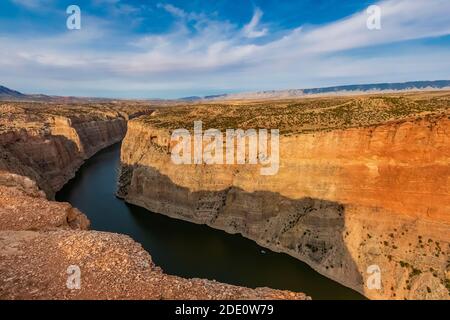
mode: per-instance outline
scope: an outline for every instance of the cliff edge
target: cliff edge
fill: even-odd
[[[422,93],[416,94],[343,97],[247,103],[209,104],[161,109],[151,115],[131,121],[121,151],[122,166],[118,194],[129,202],[159,213],[243,235],[274,251],[285,252],[307,263],[319,272],[373,299],[450,299],[450,285],[450,99],[448,93]],[[192,131],[194,121],[202,120],[204,129],[238,129],[263,128],[280,130],[280,169],[274,176],[260,176],[260,165],[175,165],[171,160],[171,133],[180,127]],[[374,269],[381,274],[381,288],[367,286]]]
[[[60,105],[24,103],[5,103],[0,105],[0,299],[301,299],[309,299],[305,294],[264,288],[250,289],[202,279],[186,279],[166,274],[153,263],[150,255],[128,236],[103,232],[89,231],[89,220],[84,214],[69,204],[52,201],[54,194],[72,177],[83,161],[101,149],[121,140],[125,136],[127,120],[151,112],[148,106],[139,105],[135,106],[107,104],[88,106]],[[72,287],[67,284],[74,271],[79,270],[79,287]]]

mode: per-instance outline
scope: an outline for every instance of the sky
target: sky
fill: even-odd
[[[251,0],[161,0],[149,1],[127,0],[0,0],[0,84],[25,93],[122,98],[174,98],[262,90],[307,88],[351,84],[450,79],[450,0]],[[69,5],[77,5],[81,10],[81,29],[68,30],[66,22],[70,15],[65,11]],[[374,4],[380,8],[380,29],[368,29],[367,22],[374,14],[366,10]]]

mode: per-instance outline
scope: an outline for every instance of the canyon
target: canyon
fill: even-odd
[[[370,299],[450,299],[450,285],[450,134],[450,96],[448,92],[431,92],[296,100],[213,103],[157,109],[154,113],[131,120],[121,149],[121,170],[117,195],[128,202],[168,216],[210,226],[231,233],[238,233],[272,250],[289,254],[305,262],[322,274],[360,292]],[[257,128],[280,129],[280,171],[274,176],[260,176],[260,165],[207,165],[203,164],[177,165],[171,162],[171,133],[178,128],[190,129],[196,120],[202,120],[206,127],[220,130]],[[367,287],[373,265],[380,269],[381,288]]]
[[[3,102],[0,108],[0,299],[310,299],[306,294],[266,288],[251,289],[203,279],[188,279],[164,273],[153,261],[150,254],[128,236],[108,232],[90,231],[90,221],[85,214],[68,203],[54,201],[55,195],[75,174],[84,161],[102,149],[122,140],[117,196],[130,203],[157,213],[241,235],[273,251],[286,253],[308,264],[318,272],[372,299],[450,299],[450,140],[450,92],[433,92],[261,101],[229,101],[195,104],[151,105],[135,102],[71,104],[20,102]],[[273,176],[260,175],[261,164],[173,164],[170,153],[176,146],[170,136],[177,129],[192,129],[194,122],[201,120],[206,128],[227,129],[279,129],[279,171]],[[80,266],[83,275],[81,290],[66,289],[67,269],[70,265]],[[368,287],[375,266],[380,271],[381,288]]]
[[[310,299],[306,294],[266,288],[253,289],[225,284],[212,280],[183,278],[165,274],[152,260],[150,254],[128,236],[106,232],[90,231],[88,217],[68,203],[53,201],[56,192],[72,178],[83,162],[98,151],[123,139],[127,130],[127,124],[131,119],[152,113],[153,109],[144,103],[104,103],[80,105],[76,104],[4,102],[0,107],[0,299],[301,299]],[[79,266],[82,272],[80,290],[66,288],[68,266]]]
[[[116,110],[112,107],[99,108],[93,107],[66,107],[62,105],[46,106],[31,104],[2,104],[0,124],[1,124],[0,139],[1,156],[0,163],[0,180],[4,184],[17,183],[25,177],[30,178],[50,199],[54,197],[54,193],[62,187],[72,177],[84,161],[102,148],[122,140],[126,130],[126,122],[128,118],[141,114],[142,108],[125,112]]]

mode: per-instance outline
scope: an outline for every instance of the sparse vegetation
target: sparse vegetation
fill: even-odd
[[[86,121],[107,120],[111,120],[120,117],[126,118],[148,113],[153,109],[149,104],[136,102],[125,101],[118,103],[96,103],[74,104],[67,104],[28,102],[0,102],[0,133],[8,132],[25,128],[29,131],[40,132],[45,132],[51,126],[52,122],[59,121],[69,121],[74,124]]]
[[[445,285],[447,289],[449,292],[450,294],[450,279],[445,279]]]
[[[438,94],[414,94],[380,95],[353,97],[307,98],[292,100],[244,101],[235,101],[216,103],[194,104],[158,108],[156,115],[140,118],[146,122],[157,127],[171,129],[183,128],[192,129],[194,121],[202,120],[205,128],[215,128],[223,130],[230,128],[239,128],[243,129],[254,128],[278,128],[282,134],[305,133],[374,125],[394,121],[406,120],[419,121],[423,119],[431,120],[443,116],[447,116],[450,111],[450,97],[442,92]]]

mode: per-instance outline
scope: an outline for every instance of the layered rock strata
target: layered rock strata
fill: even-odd
[[[122,140],[126,131],[127,114],[107,108],[95,108],[91,107],[73,108],[62,106],[51,108],[30,107],[18,105],[7,105],[2,108],[2,127],[0,131],[0,180],[5,181],[14,179],[9,175],[12,173],[30,178],[51,198],[70,179],[85,160],[101,149]]]
[[[239,233],[273,250],[287,253],[307,263],[321,273],[373,299],[450,299],[450,105],[447,97],[377,97],[372,98],[340,100],[336,101],[322,100],[301,103],[296,110],[292,105],[266,106],[266,113],[277,113],[269,117],[260,112],[260,105],[238,107],[210,105],[165,111],[131,121],[121,151],[122,167],[118,195],[129,202],[169,216],[211,226],[232,233]],[[259,165],[175,165],[171,160],[171,131],[177,128],[192,128],[194,120],[203,120],[205,128],[228,129],[230,124],[247,129],[254,121],[257,128],[264,124],[272,125],[274,119],[281,119],[280,166],[278,175],[262,177]],[[381,276],[381,287],[369,285],[378,270]],[[372,117],[357,112],[365,108],[372,113]]]
[[[0,186],[0,299],[301,299],[309,299],[304,294],[266,288],[250,289],[202,279],[186,279],[166,274],[152,262],[151,256],[137,243],[127,236],[105,232],[87,231],[89,224],[87,217],[68,203],[61,203],[47,200],[42,193],[27,193],[17,188]],[[79,269],[79,287],[70,286],[70,277],[75,267]]]
[[[202,279],[185,279],[165,274],[152,261],[151,257],[142,247],[127,236],[103,232],[89,231],[89,220],[85,215],[68,203],[61,203],[48,200],[75,172],[84,160],[102,148],[121,140],[125,133],[127,119],[150,112],[137,108],[115,110],[108,106],[86,107],[81,108],[64,106],[48,108],[43,106],[30,106],[19,104],[1,105],[0,132],[0,299],[309,299],[304,294],[265,288],[250,289]],[[79,270],[79,286],[70,286],[70,277],[74,270]]]

